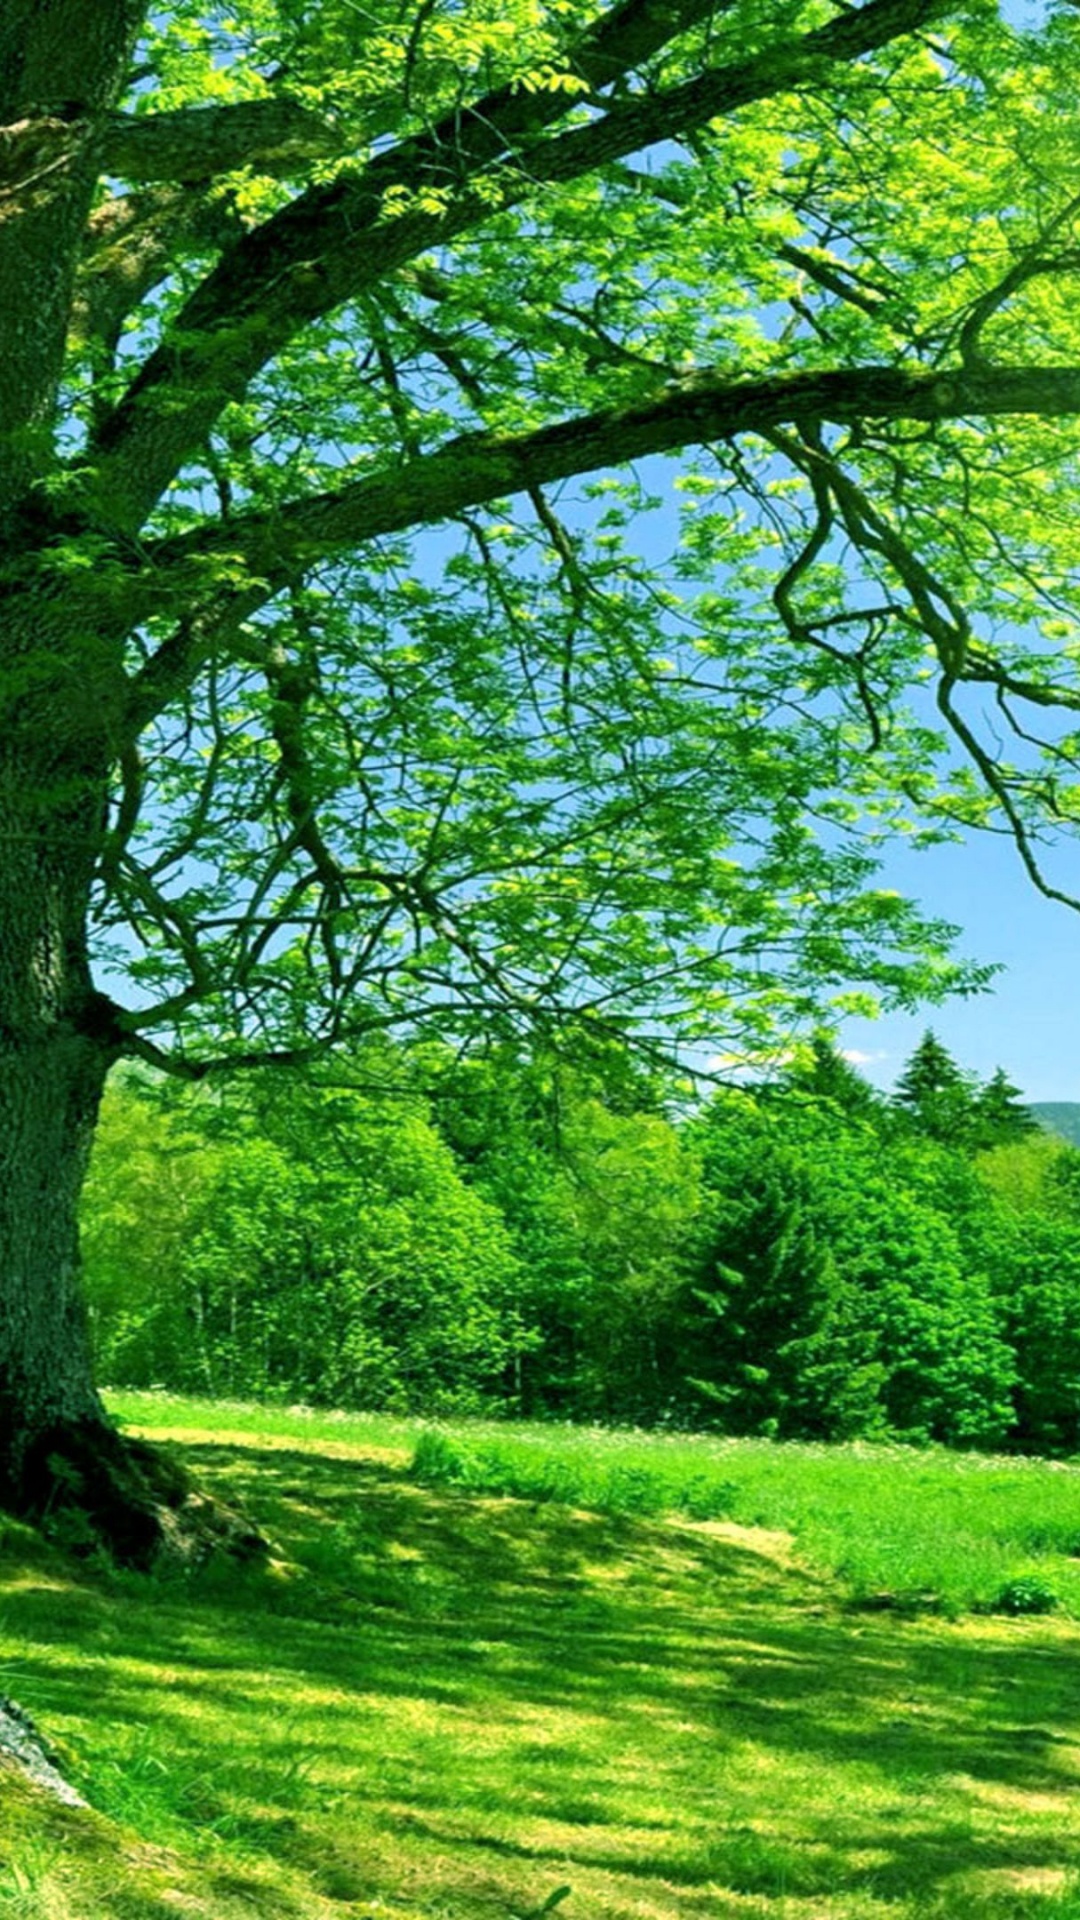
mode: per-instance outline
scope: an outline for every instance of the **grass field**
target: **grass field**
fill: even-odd
[[[10,1523],[0,1546],[0,1686],[36,1716],[93,1811],[62,1810],[0,1774],[0,1920],[354,1917],[406,1920],[707,1920],[1080,1920],[1080,1590],[1070,1552],[1080,1536],[1080,1473],[1056,1467],[876,1450],[792,1448],[477,1426],[423,1432],[406,1421],[277,1413],[121,1395],[116,1409],[140,1430],[169,1435],[208,1485],[244,1504],[275,1543],[271,1565],[154,1580],[70,1562]],[[1047,1616],[971,1612],[1024,1583],[1059,1603]]]

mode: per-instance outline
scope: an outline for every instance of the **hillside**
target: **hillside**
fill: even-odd
[[[1029,1109],[1045,1129],[1060,1136],[1071,1144],[1080,1147],[1080,1102],[1031,1102]]]

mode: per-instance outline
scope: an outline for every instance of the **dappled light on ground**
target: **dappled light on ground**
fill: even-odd
[[[4,1893],[57,1920],[157,1920],[166,1913],[397,1916],[465,1920],[531,1915],[568,1885],[557,1911],[569,1920],[690,1920],[690,1916],[773,1916],[779,1920],[907,1920],[907,1916],[1064,1920],[1080,1862],[1080,1715],[1075,1678],[1080,1629],[1070,1621],[916,1620],[851,1612],[838,1589],[800,1566],[784,1536],[712,1524],[606,1515],[418,1488],[383,1454],[244,1439],[188,1441],[183,1456],[214,1491],[245,1504],[275,1544],[269,1568],[211,1567],[168,1583],[67,1566],[20,1532],[12,1536],[0,1586],[2,1684],[41,1720],[96,1814],[28,1816],[20,1794],[0,1803]]]

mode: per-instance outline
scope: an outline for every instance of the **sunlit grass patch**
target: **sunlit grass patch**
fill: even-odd
[[[184,1912],[224,1920],[257,1913],[273,1920],[513,1920],[547,1911],[573,1920],[1080,1920],[1080,1726],[1075,1679],[1080,1636],[1068,1618],[973,1616],[958,1621],[849,1610],[846,1593],[779,1528],[756,1530],[751,1517],[771,1514],[769,1472],[794,1462],[806,1521],[811,1473],[851,1472],[850,1457],[619,1436],[454,1427],[447,1438],[472,1450],[493,1442],[608,1467],[739,1481],[735,1521],[417,1485],[406,1472],[420,1429],[364,1421],[359,1439],[324,1438],[311,1416],[261,1411],[244,1434],[245,1410],[155,1403],[159,1431],[185,1432],[184,1458],[221,1497],[243,1500],[275,1546],[270,1565],[241,1571],[218,1563],[166,1581],[71,1564],[16,1527],[0,1549],[0,1686],[33,1711],[95,1811],[84,1816],[0,1791],[0,1911],[67,1920],[159,1920]]]
[[[443,1427],[385,1416],[205,1403],[168,1395],[113,1395],[116,1410],[146,1431],[182,1436],[261,1437],[262,1445],[319,1444],[324,1450],[411,1463],[412,1477],[424,1484],[642,1516],[672,1514],[790,1532],[803,1559],[842,1580],[851,1600],[914,1612],[989,1609],[1012,1615],[1061,1611],[1080,1618],[1080,1467],[1061,1463],[858,1443],[839,1447],[728,1440],[711,1436],[662,1435],[567,1426],[460,1421]]]
[[[678,1513],[791,1531],[806,1559],[843,1579],[852,1597],[917,1610],[934,1607],[953,1613],[976,1607],[1019,1613],[1064,1610],[1080,1616],[1080,1470],[1070,1465],[864,1444],[838,1447],[731,1441],[705,1436],[662,1436],[565,1427],[499,1427],[462,1424],[421,1433],[411,1459],[417,1481],[543,1501],[554,1499],[610,1512]]]
[[[173,1394],[163,1390],[140,1391],[119,1389],[107,1392],[106,1399],[114,1418],[136,1427],[148,1436],[195,1435],[205,1439],[256,1438],[269,1447],[287,1446],[293,1439],[303,1445],[318,1443],[324,1451],[339,1448],[351,1453],[355,1448],[393,1454],[414,1444],[425,1423],[416,1418],[300,1406],[278,1406],[226,1400],[215,1401]]]

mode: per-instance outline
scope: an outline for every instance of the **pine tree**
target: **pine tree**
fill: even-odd
[[[834,1263],[807,1206],[807,1182],[797,1168],[778,1160],[750,1182],[740,1197],[723,1205],[711,1247],[688,1300],[684,1350],[687,1385],[721,1411],[727,1430],[778,1437],[826,1437],[830,1431],[830,1405],[845,1363],[830,1339],[837,1279]]]
[[[979,1146],[991,1146],[1024,1137],[1037,1129],[1038,1123],[1031,1111],[1024,1105],[1021,1091],[1010,1081],[1002,1068],[998,1067],[977,1093],[973,1106],[974,1139]]]
[[[782,1092],[794,1091],[816,1100],[825,1101],[849,1116],[867,1117],[880,1106],[879,1095],[825,1034],[816,1034],[807,1049],[790,1067],[782,1084]]]
[[[975,1100],[971,1077],[962,1070],[933,1032],[927,1029],[897,1080],[893,1097],[895,1104],[907,1112],[919,1131],[939,1140],[955,1143],[969,1137],[972,1128]]]

